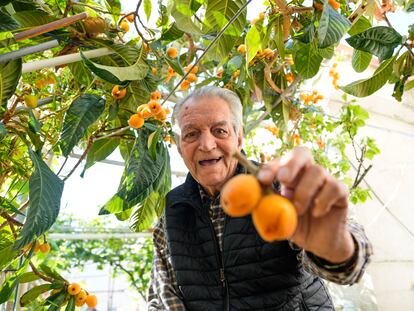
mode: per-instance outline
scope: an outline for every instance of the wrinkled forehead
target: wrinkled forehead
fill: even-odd
[[[189,126],[206,125],[213,125],[217,123],[224,124],[231,124],[232,122],[230,108],[226,101],[216,96],[211,97],[207,96],[202,96],[204,97],[191,98],[182,104],[177,114],[177,118],[174,130],[183,129]]]

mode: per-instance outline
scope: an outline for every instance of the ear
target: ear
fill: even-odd
[[[175,136],[174,138],[176,142],[176,144],[177,150],[180,155],[181,157],[182,155],[182,151],[180,145],[180,141],[179,137]]]
[[[238,140],[238,149],[241,150],[243,142],[243,131],[241,130],[239,131]]]

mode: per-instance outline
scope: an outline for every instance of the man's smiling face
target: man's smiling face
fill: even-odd
[[[218,193],[224,184],[234,173],[237,165],[237,161],[233,156],[234,152],[241,149],[242,141],[242,137],[241,133],[236,133],[233,125],[231,112],[227,103],[222,99],[218,97],[202,97],[200,98],[193,98],[188,101],[182,106],[178,116],[178,122],[181,132],[178,144],[179,151],[185,163],[191,174],[203,187],[210,195],[214,195]]]

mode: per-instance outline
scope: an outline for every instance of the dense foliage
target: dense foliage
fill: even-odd
[[[0,290],[0,304],[12,299],[16,287],[21,283],[41,278],[45,283],[30,290],[19,301],[26,306],[51,289],[64,289],[51,294],[48,299],[38,299],[50,310],[57,310],[68,301],[67,289],[69,282],[45,264],[36,266],[31,259],[35,252],[36,244],[57,220],[64,183],[80,164],[84,173],[97,162],[105,159],[117,148],[125,159],[125,168],[117,193],[101,208],[100,215],[113,214],[120,220],[130,220],[132,230],[145,231],[163,211],[165,193],[170,189],[169,147],[174,143],[168,113],[173,104],[193,89],[205,85],[216,85],[234,90],[243,102],[247,154],[263,162],[272,156],[277,156],[299,144],[305,144],[313,150],[316,159],[350,187],[352,203],[365,201],[370,193],[359,185],[371,167],[370,161],[379,151],[372,138],[357,138],[358,129],[364,125],[369,114],[345,95],[340,117],[327,116],[320,103],[325,100],[318,90],[310,90],[306,81],[320,77],[323,67],[329,66],[334,87],[356,97],[371,95],[388,83],[394,84],[393,97],[398,100],[414,86],[413,25],[403,34],[398,33],[388,21],[387,14],[397,9],[412,12],[414,8],[413,0],[399,1],[398,5],[386,0],[380,5],[375,2],[278,0],[266,0],[266,9],[253,21],[246,20],[246,7],[252,0],[222,1],[218,0],[138,1],[136,12],[122,12],[119,0],[90,1],[40,0],[0,0],[0,269],[10,271]],[[356,72],[362,72],[375,62],[379,64],[371,77],[343,86],[338,85],[335,56],[335,49],[343,37],[353,49],[352,65]],[[75,167],[57,166],[55,158],[70,156],[81,154]],[[263,145],[252,141],[265,130],[270,137]],[[353,149],[356,174],[351,174],[348,147]],[[153,27],[147,22],[157,11],[160,16]],[[99,259],[116,266],[110,259],[111,254],[103,253]],[[75,309],[74,299],[69,299],[66,310]],[[132,26],[139,35],[128,40]],[[66,55],[81,55],[75,61]],[[137,14],[142,4],[145,14]],[[116,251],[119,246],[115,243],[111,249]]]

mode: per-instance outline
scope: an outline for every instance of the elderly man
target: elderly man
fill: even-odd
[[[371,247],[361,227],[357,224],[347,221],[347,192],[345,187],[314,162],[310,152],[304,148],[297,148],[287,157],[270,162],[260,170],[258,178],[265,185],[277,184],[282,194],[293,201],[298,213],[298,227],[289,241],[264,242],[256,232],[250,216],[240,217],[226,216],[220,206],[220,191],[228,179],[244,170],[233,156],[234,152],[242,149],[242,106],[236,94],[228,90],[215,87],[206,87],[196,90],[174,108],[173,123],[176,129],[178,150],[190,172],[185,182],[171,191],[167,196],[165,212],[154,230],[154,261],[149,298],[149,310],[334,310],[334,306],[321,277],[340,284],[353,284],[361,278],[371,253]]]

